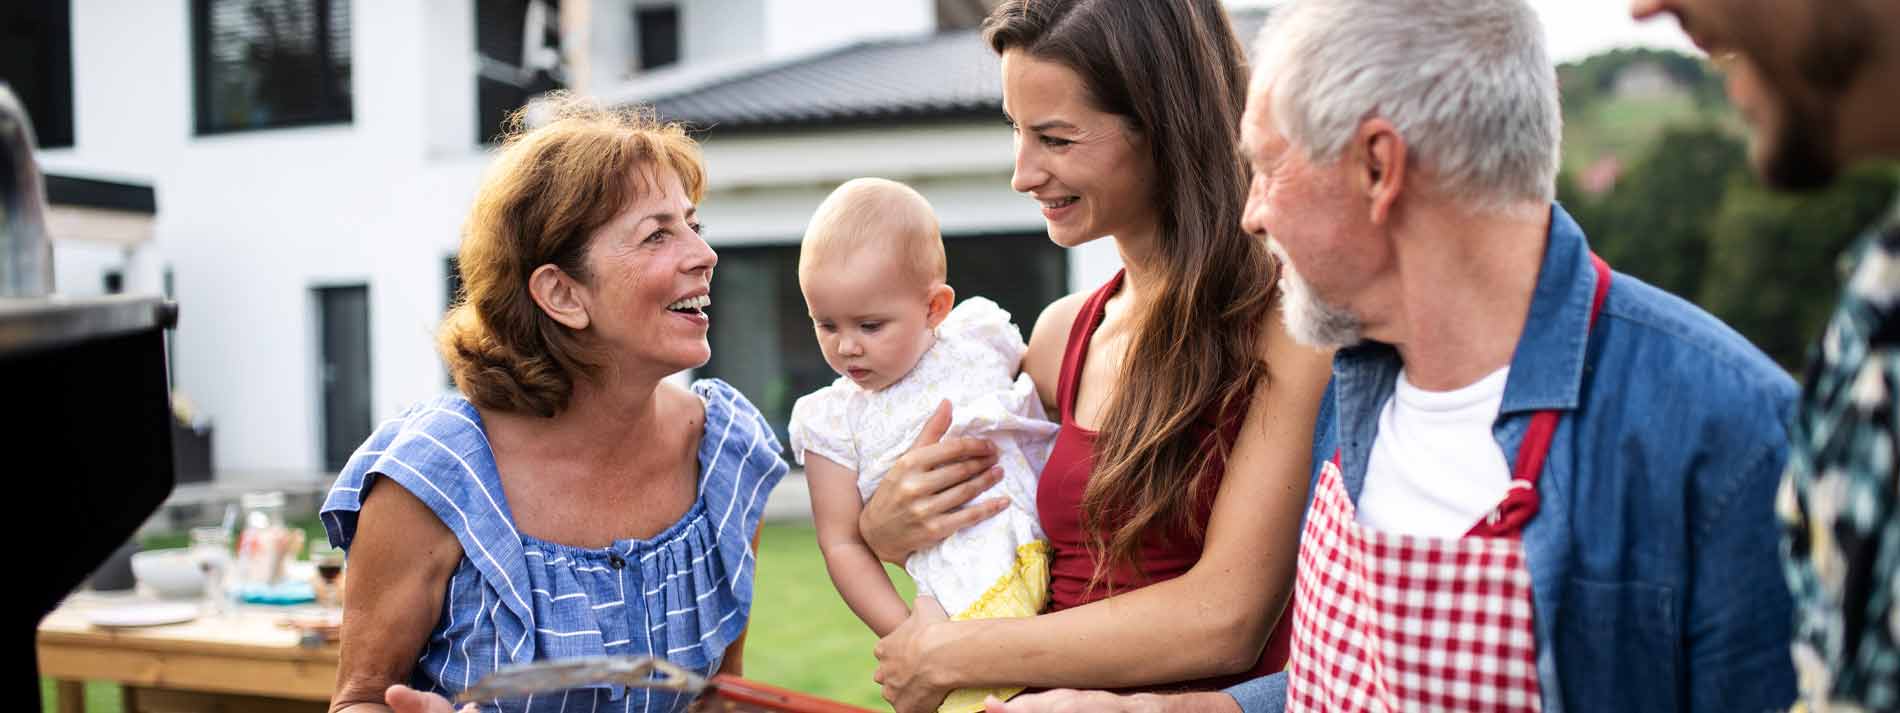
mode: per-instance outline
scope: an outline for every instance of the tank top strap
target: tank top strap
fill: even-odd
[[[1093,293],[1078,312],[1068,337],[1058,380],[1058,403],[1063,424],[1073,424],[1073,411],[1082,369],[1092,337],[1104,318],[1107,301],[1117,294],[1125,276],[1125,270],[1118,270],[1115,275]]]

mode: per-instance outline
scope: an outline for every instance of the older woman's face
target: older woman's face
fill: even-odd
[[[591,237],[586,258],[589,276],[582,291],[590,319],[590,330],[624,366],[651,367],[666,373],[702,366],[711,356],[707,338],[709,318],[703,309],[710,304],[710,280],[718,256],[700,236],[696,210],[675,172],[662,168],[637,173],[633,192],[639,198]]]
[[[1142,240],[1155,234],[1158,212],[1154,203],[1154,168],[1145,148],[1120,117],[1093,108],[1081,77],[1062,64],[1035,58],[1013,48],[1002,55],[1004,109],[1015,129],[1015,164],[1011,187],[1039,201],[1052,241],[1069,248],[1108,235]]]

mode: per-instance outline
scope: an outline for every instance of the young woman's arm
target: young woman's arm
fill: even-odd
[[[856,472],[808,450],[805,455],[807,479],[819,547],[834,585],[851,610],[880,637],[887,635],[908,617],[909,609],[895,589],[881,562],[859,535],[858,518],[861,504]]]
[[[899,712],[930,710],[953,688],[1013,685],[1048,687],[1107,688],[1160,684],[1242,672],[1255,663],[1290,594],[1297,552],[1298,527],[1307,496],[1312,428],[1330,371],[1330,355],[1298,346],[1285,333],[1276,314],[1265,340],[1269,375],[1256,392],[1219,488],[1200,561],[1183,576],[1072,609],[1028,619],[945,622],[918,614],[878,644],[879,680]]]

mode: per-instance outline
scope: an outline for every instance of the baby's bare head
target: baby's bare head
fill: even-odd
[[[899,283],[925,290],[946,280],[946,261],[938,220],[929,203],[920,193],[902,183],[880,178],[859,178],[844,183],[831,193],[815,212],[802,239],[799,261],[800,285],[807,285],[815,270],[825,267],[843,267],[847,262],[863,265],[880,263],[897,273],[889,276]],[[874,263],[860,259],[874,256],[885,258]]]

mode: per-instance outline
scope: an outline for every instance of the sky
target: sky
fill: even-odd
[[[1673,19],[1667,18],[1638,23],[1629,17],[1629,0],[1528,0],[1543,18],[1553,59],[1558,62],[1576,60],[1613,48],[1635,46],[1670,48],[1694,54],[1700,54],[1681,33]],[[1277,4],[1271,0],[1228,0],[1229,5],[1235,7],[1256,7]]]

